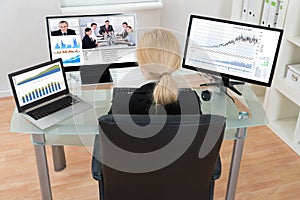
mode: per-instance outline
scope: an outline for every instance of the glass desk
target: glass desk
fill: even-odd
[[[52,145],[52,150],[54,163],[54,167],[57,171],[65,167],[65,161],[63,145],[79,145],[92,146],[93,144],[95,135],[98,134],[98,117],[107,113],[110,107],[112,94],[112,89],[103,89],[99,90],[82,90],[79,96],[83,99],[91,103],[94,107],[86,112],[82,113],[60,123],[43,131],[30,124],[23,118],[22,118],[15,109],[12,117],[10,131],[13,132],[32,134],[32,142],[34,145],[42,198],[47,200],[52,199],[51,187],[48,169],[48,164],[46,154],[45,145]],[[206,102],[202,100],[202,109],[203,113],[208,113],[226,116],[226,126],[225,139],[234,141],[230,170],[226,195],[226,199],[230,200],[234,199],[240,165],[246,133],[247,127],[265,125],[267,121],[264,109],[249,86],[245,85],[237,87],[244,94],[240,100],[248,107],[251,113],[248,118],[243,115],[238,115],[240,111],[230,98],[221,92],[213,91],[211,100]],[[201,96],[201,89],[196,89],[197,93]]]

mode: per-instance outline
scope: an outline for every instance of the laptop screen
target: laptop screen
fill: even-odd
[[[68,88],[66,82],[61,59],[57,59],[52,61],[44,63],[16,72],[9,74],[9,78],[14,95],[17,106],[20,112],[31,107],[47,101],[52,99],[62,94],[68,93]]]

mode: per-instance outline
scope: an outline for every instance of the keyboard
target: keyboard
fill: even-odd
[[[117,95],[131,94],[138,88],[129,88],[115,87],[113,90],[113,98]]]
[[[113,90],[113,97],[117,96],[115,95],[124,94],[122,95],[127,94],[131,94],[138,88],[131,88],[119,87],[115,87]],[[179,88],[178,91],[180,92],[193,91],[190,88]]]
[[[36,120],[40,119],[53,113],[57,111],[61,110],[78,102],[79,101],[75,99],[70,96],[67,96],[58,100],[30,111],[26,113]]]

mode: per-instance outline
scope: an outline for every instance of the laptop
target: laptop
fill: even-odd
[[[50,127],[60,122],[89,109],[93,106],[69,92],[69,90],[61,58],[47,62],[43,63],[18,71],[8,74],[9,79],[18,112],[30,122],[42,130]]]

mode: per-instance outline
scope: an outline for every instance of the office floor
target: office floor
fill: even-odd
[[[245,145],[236,195],[236,200],[269,200],[294,200],[299,199],[300,193],[300,158],[290,149],[274,134],[267,127],[263,126],[261,127],[249,128],[248,135]],[[40,199],[39,183],[38,179],[33,146],[30,141],[30,136],[25,134],[9,133],[9,124],[14,105],[12,98],[1,98],[0,104],[0,199],[13,199],[17,200],[26,199]],[[77,147],[65,146],[66,152],[67,168],[60,172],[54,172],[51,158],[51,148],[46,146],[48,157],[53,196],[54,199],[65,200],[71,199],[90,200],[98,199],[98,189],[97,182],[92,179],[90,171],[91,155],[84,147]],[[216,182],[215,193],[215,200],[223,200],[226,192],[226,186],[233,142],[231,141],[224,141],[221,149],[222,165],[222,177]]]

